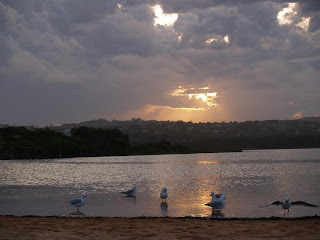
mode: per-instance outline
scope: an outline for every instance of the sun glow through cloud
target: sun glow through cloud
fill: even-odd
[[[157,105],[146,105],[146,108],[145,108],[147,112],[153,112],[160,109],[164,109],[178,111],[182,110],[183,111],[203,111],[206,109],[202,108],[196,108],[180,107],[163,106]]]
[[[302,117],[302,112],[296,112],[295,114],[290,117],[293,119],[298,119]]]
[[[190,85],[186,87],[180,86],[172,92],[170,94],[171,96],[176,97],[182,97],[177,101],[173,101],[175,106],[164,105],[146,104],[142,107],[137,109],[132,109],[126,113],[128,117],[139,116],[140,118],[147,119],[168,120],[201,121],[206,118],[210,115],[210,110],[218,105],[215,101],[217,97],[217,92],[211,91],[210,85],[203,87],[197,87]],[[218,107],[214,110],[220,111]]]
[[[193,88],[195,87],[184,88],[181,86],[179,86],[179,88],[175,90],[170,94],[173,96],[178,96],[187,97],[191,100],[192,99],[202,100],[208,107],[217,106],[217,102],[216,104],[214,101],[217,96],[217,92],[200,91],[203,90],[209,90],[209,86],[202,88]]]
[[[227,34],[224,38],[224,41],[227,43],[229,43],[229,36]]]
[[[227,35],[223,37],[221,36],[217,36],[210,38],[205,41],[206,44],[209,45],[213,42],[223,42],[227,44],[229,44],[229,36]]]
[[[293,23],[295,18],[295,22],[297,22],[296,15],[299,13],[295,10],[297,6],[297,3],[289,3],[287,8],[283,8],[282,10],[278,12],[277,18],[280,25],[289,24]],[[295,24],[295,26],[302,28],[305,31],[307,31],[309,27],[311,17],[302,17],[300,22]]]
[[[218,39],[216,38],[212,38],[210,39],[209,39],[205,41],[207,45],[209,45],[214,41],[218,41]]]
[[[292,16],[298,14],[296,13],[298,12],[294,11],[294,7],[295,8],[297,4],[295,3],[289,3],[287,8],[283,8],[282,10],[278,12],[277,18],[280,25],[288,24],[292,23]]]
[[[206,109],[202,108],[194,108],[180,107],[176,108],[168,106],[164,106],[170,108],[172,110],[179,110],[194,111],[203,111]]]
[[[151,120],[156,119],[161,121],[165,121],[169,120],[174,121],[180,120],[187,121],[202,121],[208,114],[205,108],[180,107],[163,106],[159,105],[146,104],[140,108],[127,111],[124,117],[125,119],[134,117],[138,116],[143,119],[147,120]]]
[[[170,26],[174,24],[178,18],[178,14],[175,13],[167,14],[164,13],[163,10],[160,5],[156,5],[152,7],[154,11],[155,16],[154,23],[155,26],[158,25]]]
[[[310,22],[310,17],[304,18],[306,17],[303,17],[301,22],[295,25],[299,27],[300,27],[306,31],[308,30]]]

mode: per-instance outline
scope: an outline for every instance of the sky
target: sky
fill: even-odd
[[[103,118],[109,120],[129,120],[134,117],[146,120],[162,120],[204,122],[239,121],[279,119],[294,119],[310,116],[320,116],[320,0],[303,0],[288,2],[280,0],[240,0],[236,1],[226,0],[118,0],[54,0],[0,0],[0,124],[43,126],[53,124],[72,123]]]

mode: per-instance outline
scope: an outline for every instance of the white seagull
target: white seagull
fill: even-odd
[[[297,201],[291,202],[287,196],[283,202],[281,201],[274,201],[269,203],[264,206],[264,207],[272,205],[282,205],[282,207],[284,210],[284,216],[285,214],[285,210],[287,210],[287,215],[289,212],[289,208],[292,206],[296,205],[300,205],[310,207],[320,207],[317,205],[309,204],[309,203],[302,201]]]
[[[212,190],[211,194],[212,198],[211,202],[210,202],[204,205],[212,207],[213,210],[218,210],[222,209],[225,205],[225,194],[223,193],[219,194],[215,194]]]
[[[167,192],[167,188],[165,187],[164,187],[161,192],[160,194],[160,198],[162,199],[162,203],[164,199],[165,203],[168,196]]]
[[[136,192],[136,187],[134,186],[133,188],[128,190],[125,192],[121,192],[122,194],[126,194],[128,196],[133,196]]]
[[[70,201],[66,201],[66,203],[72,206],[77,207],[77,211],[79,214],[80,210],[79,212],[79,207],[83,206],[85,204],[86,200],[86,195],[84,194],[83,193],[80,199],[74,199]]]

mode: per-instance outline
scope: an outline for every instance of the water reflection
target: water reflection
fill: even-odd
[[[77,217],[82,218],[86,217],[85,213],[78,211],[80,212],[76,211],[78,212],[73,212],[68,215],[71,217]]]
[[[208,216],[208,218],[225,218],[225,216],[223,212],[221,211],[223,210],[216,209],[212,209],[212,211],[211,215]]]
[[[160,205],[160,208],[162,216],[168,216],[168,204],[164,202],[163,201]]]
[[[217,193],[221,191],[221,180],[220,180],[218,175],[217,175],[213,178],[204,178],[199,181],[199,187],[197,192],[196,193],[198,197],[197,207],[202,213],[203,214],[199,214],[203,216],[211,207],[206,206],[205,204],[210,202],[212,199],[211,193],[214,189]],[[203,169],[201,173],[205,176],[208,176],[204,171]]]
[[[217,164],[220,162],[216,161],[198,161],[198,164]]]
[[[127,196],[123,196],[120,198],[124,199],[128,200],[126,201],[134,205],[136,205],[136,196],[133,195],[129,196],[131,195]]]
[[[265,203],[266,199],[278,199],[285,195],[293,198],[312,202],[316,204],[320,203],[320,149],[304,150],[279,150],[245,151],[241,153],[201,154],[177,155],[84,158],[47,160],[0,161],[0,215],[25,215],[29,214],[47,216],[65,214],[70,211],[56,205],[65,201],[65,195],[77,194],[86,191],[93,196],[85,209],[87,216],[160,216],[168,213],[165,205],[159,207],[159,193],[165,185],[170,191],[170,216],[177,217],[189,216],[206,217],[210,214],[211,208],[204,205],[211,200],[210,191],[226,193],[227,201],[224,211],[225,217],[268,217],[283,214],[276,208],[262,209],[258,207]],[[121,197],[118,189],[124,189],[133,181],[139,188],[137,198]],[[293,217],[320,215],[320,208],[301,208],[292,209]],[[220,216],[218,212],[212,216]]]

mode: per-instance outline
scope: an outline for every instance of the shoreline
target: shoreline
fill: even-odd
[[[185,219],[210,220],[225,221],[276,221],[280,220],[293,221],[299,221],[304,220],[302,221],[311,220],[319,220],[320,222],[320,216],[316,215],[312,216],[294,217],[280,217],[276,216],[266,217],[242,217],[244,218],[234,217],[229,218],[221,217],[195,217],[191,216],[175,217],[165,216],[161,217],[153,216],[144,216],[130,217],[114,216],[110,217],[106,216],[92,216],[78,215],[74,214],[76,215],[55,215],[49,216],[27,215],[23,216],[7,215],[0,215],[0,219],[3,218],[30,218],[30,219],[34,218],[47,219],[45,218],[52,219],[66,219],[70,218],[72,219],[76,218],[89,219],[178,219],[176,220]]]
[[[50,160],[65,159],[84,158],[88,158],[109,157],[120,157],[141,156],[151,156],[172,155],[183,155],[202,154],[223,153],[242,153],[246,151],[251,151],[272,150],[294,150],[315,149],[320,149],[320,147],[315,146],[311,146],[311,147],[281,148],[244,148],[225,151],[193,151],[186,153],[178,153],[180,152],[174,153],[161,153],[149,154],[151,153],[143,154],[136,154],[114,155],[106,155],[84,156],[69,156],[61,157],[39,158],[0,158],[0,161],[22,161],[27,160],[25,161],[34,160]]]
[[[56,216],[44,217],[28,216],[22,217],[4,216],[0,216],[0,239],[182,239],[211,239],[215,238],[222,239],[273,239],[277,238],[286,239],[320,239],[320,216],[287,219],[275,217],[275,218],[250,219],[240,218],[219,219],[184,217],[179,218],[165,217],[137,217],[133,218],[113,217],[62,217]]]
[[[169,153],[171,152],[165,153],[157,153],[151,154],[153,153],[140,154],[142,153],[136,154],[114,155],[104,155],[84,156],[70,156],[58,157],[40,158],[42,157],[36,158],[0,158],[0,161],[4,161],[27,160],[48,160],[65,159],[84,158],[89,158],[108,157],[121,157],[140,156],[153,156],[172,155],[182,155],[201,154],[221,153],[234,153],[238,152],[240,153],[244,151],[241,149],[234,149],[236,150],[224,151],[194,151],[186,153],[184,152]],[[265,149],[261,149],[259,150],[263,150]]]

